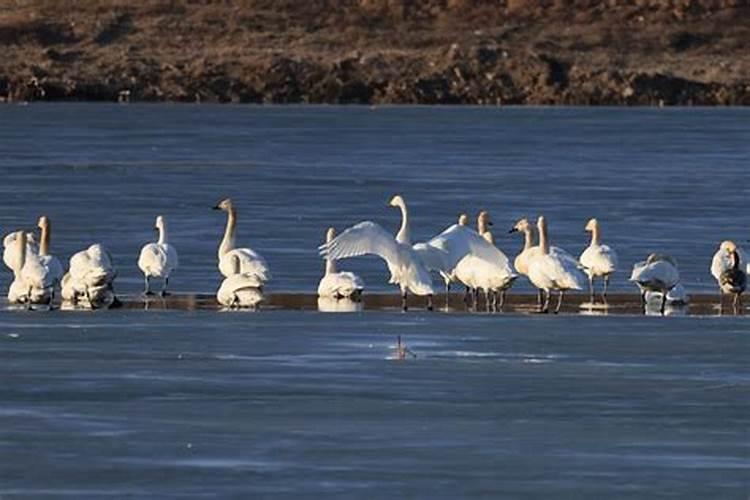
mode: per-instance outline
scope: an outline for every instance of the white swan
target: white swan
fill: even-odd
[[[539,216],[537,223],[539,234],[539,252],[532,254],[528,262],[528,277],[535,286],[547,294],[541,312],[548,312],[551,293],[552,289],[559,291],[558,303],[555,312],[559,312],[565,291],[570,290],[581,290],[585,281],[585,276],[580,268],[580,264],[569,254],[559,249],[551,253],[548,241],[546,218]]]
[[[734,306],[737,307],[740,303],[740,296],[745,290],[747,283],[747,275],[745,271],[745,267],[739,247],[733,241],[724,241],[712,259],[711,272],[717,281],[722,295],[722,301],[724,294],[734,294]]]
[[[428,308],[432,309],[432,296],[435,292],[428,269],[411,244],[409,219],[405,202],[401,196],[396,195],[389,202],[389,206],[401,208],[402,224],[395,238],[379,225],[370,221],[361,222],[347,229],[331,241],[318,247],[323,257],[336,260],[363,255],[376,255],[385,260],[391,275],[389,283],[396,284],[400,287],[402,298],[402,308],[407,309],[407,292],[428,297]]]
[[[55,291],[61,281],[63,274],[63,269],[59,259],[49,253],[51,234],[51,224],[47,216],[41,216],[38,221],[38,226],[41,231],[41,235],[38,250],[38,254],[27,251],[31,248],[27,245],[25,262],[21,273],[21,277],[28,289],[27,299],[29,304],[47,304],[52,306],[55,296]]]
[[[318,288],[318,296],[339,299],[344,298],[359,299],[364,289],[364,281],[356,274],[349,272],[337,272],[335,260],[330,257],[326,259],[325,273],[320,282]],[[332,227],[327,230],[326,237],[326,244],[328,244],[335,238],[335,229]]]
[[[111,256],[104,246],[100,244],[93,244],[85,250],[79,252],[70,257],[69,271],[62,279],[62,295],[63,299],[75,305],[85,304],[92,308],[110,307],[118,302],[113,290],[113,283],[117,273],[112,263]]]
[[[12,304],[29,304],[29,297],[30,293],[29,288],[22,275],[26,262],[28,249],[27,246],[27,234],[23,231],[17,231],[5,237],[6,244],[5,251],[12,256],[6,264],[10,264],[13,270],[14,278],[9,288],[7,296],[8,302]]]
[[[144,275],[145,285],[144,295],[151,295],[150,284],[150,278],[163,279],[163,285],[160,295],[165,297],[170,275],[178,266],[178,256],[175,247],[168,243],[168,235],[166,222],[163,216],[159,215],[156,219],[155,224],[155,228],[158,233],[158,240],[154,243],[148,243],[142,247],[138,261],[138,265]]]
[[[228,198],[221,201],[214,209],[227,212],[227,223],[224,236],[218,249],[219,269],[223,276],[228,277],[233,276],[233,261],[230,257],[235,256],[239,259],[241,274],[251,274],[256,276],[260,281],[264,283],[270,279],[270,272],[267,264],[264,258],[250,248],[235,248],[235,233],[237,218],[237,213],[235,208],[231,199]]]
[[[660,292],[662,297],[661,310],[663,312],[666,305],[668,293],[679,283],[679,273],[676,263],[673,258],[664,255],[654,254],[650,254],[646,260],[634,264],[630,280],[638,286],[641,292],[642,302],[645,306],[647,302],[647,292]]]
[[[263,282],[255,273],[241,273],[241,266],[242,264],[240,255],[235,254],[231,254],[226,257],[228,263],[231,267],[232,273],[224,279],[217,292],[217,300],[220,304],[230,308],[254,308],[264,299],[261,289]]]
[[[532,226],[526,218],[522,218],[516,222],[509,232],[510,233],[521,232],[524,236],[524,247],[514,260],[515,271],[528,277],[528,264],[529,260],[535,252],[538,252],[538,248],[534,240],[534,235]]]
[[[494,244],[494,237],[488,227],[492,225],[488,212],[482,211],[478,214],[477,225],[478,233],[494,251],[491,259],[488,255],[481,255],[475,252],[471,252],[460,260],[455,269],[454,274],[458,280],[475,291],[474,304],[476,308],[476,291],[482,289],[485,293],[487,307],[493,309],[497,307],[497,296],[500,295],[500,309],[504,304],[506,293],[518,276],[513,270],[507,257]],[[490,294],[492,298],[490,303]]]
[[[518,232],[524,235],[524,246],[514,260],[515,272],[529,277],[529,262],[535,257],[541,254],[540,246],[535,242],[534,228],[526,218],[522,218],[517,221],[514,226],[510,229],[509,233],[514,233]],[[575,260],[572,256],[565,251],[555,246],[549,246],[549,253],[556,256],[562,260]],[[544,291],[538,288],[538,306],[542,310],[544,302]]]
[[[713,256],[710,270],[713,277],[717,280],[717,283],[721,288],[720,281],[721,274],[732,267],[732,265],[729,248],[733,246],[739,258],[739,264],[741,269],[745,270],[746,274],[750,269],[750,265],[742,248],[738,246],[732,241],[726,240],[721,243],[719,248]]]
[[[579,262],[584,266],[584,270],[589,279],[590,303],[594,304],[594,278],[602,277],[604,282],[603,294],[603,298],[606,302],[607,293],[610,277],[616,270],[618,262],[617,256],[614,250],[607,245],[601,244],[601,231],[599,223],[596,218],[591,218],[587,223],[585,227],[585,231],[591,232],[591,241],[589,246],[580,255]]]

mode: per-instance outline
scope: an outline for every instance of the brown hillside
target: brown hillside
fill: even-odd
[[[216,1],[200,0],[86,1],[0,0],[0,100],[87,100],[263,102],[553,104],[750,104],[750,0],[508,1],[472,0],[268,0]]]

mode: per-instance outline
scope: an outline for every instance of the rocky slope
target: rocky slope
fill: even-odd
[[[613,104],[617,105],[730,104],[750,105],[750,0],[538,0],[169,0],[64,2],[59,0],[0,0],[0,101],[50,100],[320,103],[521,104]]]

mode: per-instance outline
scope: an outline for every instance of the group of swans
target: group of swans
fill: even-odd
[[[401,227],[394,237],[376,223],[367,221],[354,225],[319,247],[320,253],[329,261],[364,255],[377,255],[385,261],[391,274],[389,283],[399,285],[405,310],[408,292],[428,297],[428,308],[432,307],[433,286],[429,272],[438,272],[444,282],[447,296],[452,283],[460,282],[473,292],[476,306],[478,291],[484,291],[488,308],[502,307],[506,292],[520,275],[524,275],[539,291],[539,312],[549,312],[552,292],[559,294],[554,313],[560,310],[565,293],[572,290],[582,290],[588,280],[590,304],[595,304],[595,279],[603,280],[602,298],[605,305],[610,281],[618,266],[618,258],[614,249],[603,243],[601,225],[595,217],[587,221],[583,230],[592,234],[590,242],[577,259],[561,248],[550,245],[547,221],[543,215],[537,219],[538,244],[535,240],[534,226],[526,219],[518,220],[510,231],[524,234],[524,245],[511,266],[506,256],[494,244],[494,238],[489,229],[492,223],[486,210],[479,213],[476,232],[468,228],[468,217],[462,213],[457,223],[425,243],[411,244],[409,214],[404,198],[396,194],[388,204],[401,210]],[[655,301],[663,314],[666,304],[685,305],[689,299],[681,283],[676,263],[672,257],[655,253],[634,265],[630,280],[640,289],[644,307]],[[712,271],[723,294],[734,294],[736,305],[746,286],[745,258],[733,242],[724,242],[714,257]]]
[[[560,310],[565,292],[583,289],[588,279],[591,304],[595,299],[595,278],[604,280],[602,296],[605,303],[610,280],[618,265],[617,255],[611,247],[602,243],[600,223],[592,217],[583,229],[591,234],[591,240],[578,259],[550,242],[546,218],[541,215],[533,226],[527,219],[519,219],[510,231],[524,234],[524,245],[512,264],[504,253],[495,246],[490,214],[483,210],[478,214],[476,230],[470,228],[468,215],[461,214],[457,222],[426,242],[412,244],[409,212],[403,196],[395,195],[388,204],[401,210],[401,225],[395,237],[373,221],[360,222],[337,235],[334,228],[329,228],[319,251],[325,259],[325,271],[318,287],[319,299],[359,301],[364,291],[364,281],[353,272],[337,271],[336,260],[365,255],[376,255],[384,260],[390,272],[389,283],[399,286],[404,310],[409,293],[426,297],[430,310],[435,289],[431,273],[437,273],[443,281],[447,299],[452,283],[462,283],[467,289],[467,302],[472,296],[476,307],[480,290],[484,292],[487,309],[503,308],[506,293],[521,274],[539,290],[539,312],[549,312],[553,291],[559,295],[554,313]],[[91,308],[107,307],[117,303],[113,285],[117,274],[110,254],[102,244],[94,244],[70,257],[68,272],[64,273],[60,261],[50,253],[51,225],[47,216],[38,219],[39,235],[17,230],[5,237],[3,259],[15,276],[7,294],[10,303],[52,305],[59,287],[63,301]],[[250,248],[236,246],[237,211],[231,199],[225,199],[213,208],[227,213],[227,223],[218,251],[218,269],[224,278],[217,292],[217,301],[228,308],[255,307],[264,299],[263,289],[270,276],[268,264],[262,256]],[[657,301],[663,314],[666,305],[686,303],[688,298],[681,284],[676,262],[669,256],[654,253],[634,265],[630,280],[639,287],[644,306]],[[142,246],[138,261],[145,283],[144,295],[152,295],[151,280],[162,280],[161,295],[166,295],[170,276],[178,266],[177,250],[168,241],[167,220],[161,215],[156,218],[157,240]],[[723,241],[713,257],[711,271],[723,295],[733,295],[736,308],[746,287],[748,266],[743,251],[733,241]]]
[[[388,204],[400,210],[402,219],[400,229],[394,237],[378,224],[371,221],[365,221],[352,226],[319,247],[321,254],[329,261],[364,255],[376,255],[384,260],[390,272],[390,283],[400,287],[403,308],[406,309],[408,293],[427,297],[427,308],[432,309],[432,297],[436,293],[430,272],[438,273],[443,277],[448,291],[451,282],[458,280],[460,274],[475,287],[481,287],[488,293],[506,289],[516,276],[509,265],[507,257],[489,241],[487,237],[467,227],[465,216],[459,219],[459,223],[451,226],[427,242],[412,245],[409,215],[406,203],[401,196],[395,195]],[[466,276],[471,270],[462,268],[462,261],[468,257],[477,258],[487,271],[480,276]],[[489,215],[480,213],[480,223],[487,225]]]

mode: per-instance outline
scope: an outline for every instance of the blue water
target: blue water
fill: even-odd
[[[595,498],[748,498],[750,487],[750,340],[746,318],[667,318],[443,314],[379,312],[343,315],[296,311],[245,313],[166,311],[35,312],[0,310],[0,497],[308,497],[450,498],[473,497]],[[154,215],[166,214],[182,265],[171,282],[174,292],[212,292],[220,283],[214,255],[226,221],[209,207],[231,195],[240,209],[238,241],[265,255],[274,275],[268,291],[313,291],[323,268],[314,251],[329,224],[341,228],[367,218],[396,230],[399,213],[385,204],[392,193],[403,193],[412,211],[414,239],[426,239],[449,225],[460,211],[491,210],[499,246],[511,256],[522,244],[505,233],[517,217],[546,214],[554,243],[576,254],[588,244],[582,226],[591,215],[602,221],[605,241],[618,250],[622,266],[612,286],[626,292],[630,264],[653,250],[675,255],[688,291],[714,291],[708,267],[718,241],[749,239],[746,175],[750,150],[750,109],[545,109],[147,106],[63,105],[0,106],[0,233],[34,225],[40,213],[52,217],[52,251],[63,258],[97,240],[106,244],[115,256],[118,292],[136,293],[142,285],[135,262],[140,246],[151,238]],[[346,261],[345,267],[362,273],[370,290],[388,291],[385,266],[375,258]],[[418,356],[405,361],[389,359],[398,334]],[[10,273],[1,271],[0,289],[9,285]]]

